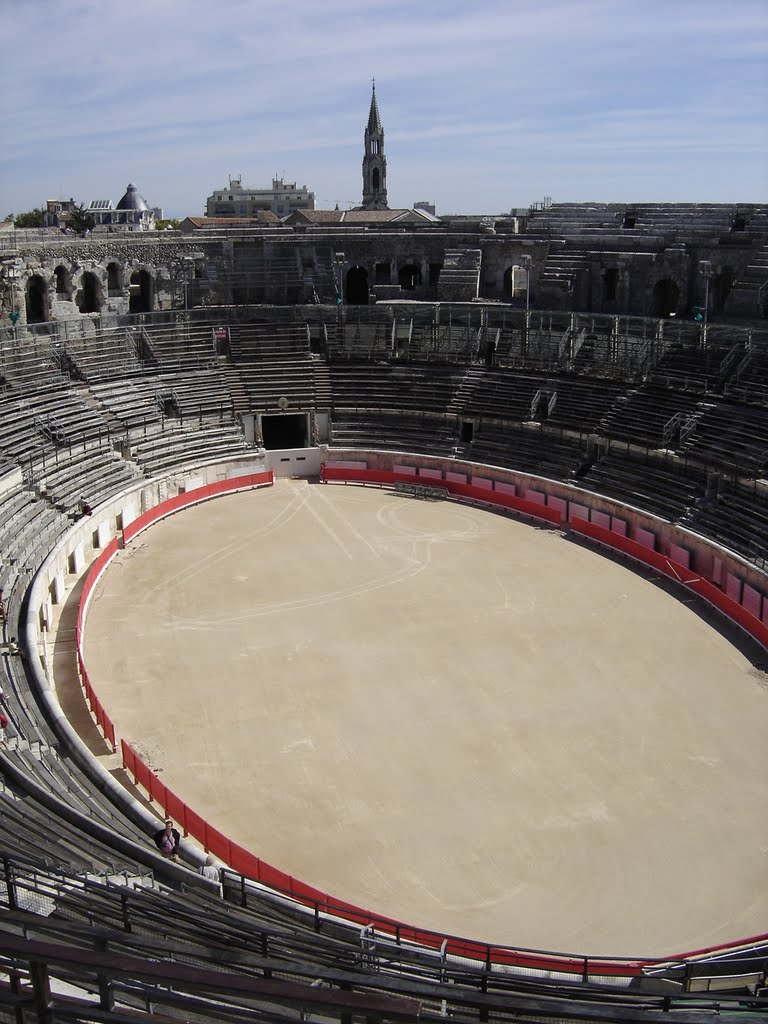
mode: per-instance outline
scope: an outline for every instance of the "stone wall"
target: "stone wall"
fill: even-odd
[[[231,232],[139,236],[18,242],[0,254],[0,315],[4,327],[13,308],[21,314],[20,323],[96,315],[110,316],[204,305],[268,303],[288,306],[308,302],[332,303],[341,290],[351,305],[398,298],[422,301],[488,301],[525,305],[525,273],[511,269],[530,266],[530,308],[625,315],[690,318],[693,307],[708,304],[710,318],[765,318],[768,313],[768,207],[745,207],[580,205],[555,205],[526,219],[516,218],[513,231],[505,220],[463,218],[437,225],[400,227],[284,226]]]

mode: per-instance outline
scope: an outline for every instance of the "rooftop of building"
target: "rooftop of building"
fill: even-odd
[[[119,201],[116,208],[119,210],[131,210],[143,212],[149,210],[149,206],[145,200],[138,192],[137,186],[129,182],[125,193]]]

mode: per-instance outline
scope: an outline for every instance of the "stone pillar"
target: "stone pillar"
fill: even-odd
[[[78,574],[82,571],[85,562],[84,555],[84,547],[82,542],[79,542],[75,547],[71,555],[71,561],[72,571],[74,574]]]
[[[241,418],[242,428],[245,442],[248,444],[255,444],[255,435],[254,414],[250,413],[242,413]]]
[[[98,525],[96,533],[97,533],[97,537],[96,546],[99,548],[104,548],[109,543],[111,536],[110,524],[104,520]]]
[[[134,521],[136,517],[136,509],[132,502],[121,510],[122,527],[124,529]]]

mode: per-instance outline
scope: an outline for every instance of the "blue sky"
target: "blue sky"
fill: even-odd
[[[763,202],[768,184],[768,5],[766,0],[423,0],[287,0],[0,0],[0,25],[5,71],[0,104],[0,216],[40,206],[46,198],[119,199],[129,181],[168,216],[202,215],[206,196],[240,173],[247,186],[266,187],[276,173],[314,190],[320,207],[360,203],[362,139],[370,97],[370,79],[374,75],[385,136],[390,206],[409,206],[420,199],[436,202],[438,213],[499,213],[550,196],[556,201]]]

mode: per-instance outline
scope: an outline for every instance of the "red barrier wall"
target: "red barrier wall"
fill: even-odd
[[[704,579],[692,570],[645,546],[588,521],[579,519],[571,523],[574,532],[581,533],[615,550],[621,551],[636,560],[651,566],[665,575],[679,582],[697,593],[756,639],[759,643],[768,648],[768,626],[744,607],[709,581]]]
[[[123,540],[126,544],[150,525],[182,509],[224,494],[271,484],[275,481],[271,470],[260,473],[246,475],[200,487],[171,498],[140,515],[123,529]]]
[[[527,516],[557,524],[562,523],[562,514],[559,510],[507,493],[480,486],[448,480],[439,480],[432,478],[421,478],[391,471],[339,468],[332,465],[322,464],[320,477],[323,482],[334,481],[392,486],[397,483],[422,484],[426,486],[438,486],[448,491],[452,495],[472,501],[478,501],[490,505],[495,505],[519,512]]]

